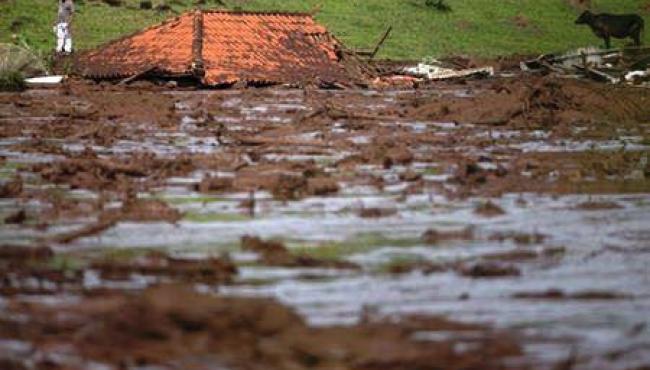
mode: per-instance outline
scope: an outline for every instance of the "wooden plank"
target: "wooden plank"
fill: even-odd
[[[392,26],[393,25],[389,26],[385,32],[382,37],[376,45],[371,54],[369,59],[372,60],[376,55],[380,49],[383,44],[389,36],[392,31]]]
[[[155,67],[151,68],[149,68],[133,75],[122,80],[117,84],[119,85],[125,85],[149,73],[154,70],[155,70]]]

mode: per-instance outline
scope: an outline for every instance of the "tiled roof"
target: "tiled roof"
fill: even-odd
[[[316,79],[332,82],[343,82],[349,77],[337,57],[337,42],[324,27],[316,23],[310,15],[298,13],[278,13],[211,11],[193,11],[83,54],[79,59],[82,74],[91,78],[118,78],[131,76],[150,71],[163,75],[196,75],[207,85],[217,85],[238,82],[299,83]]]
[[[183,15],[137,33],[111,42],[104,46],[86,53],[80,57],[81,71],[84,76],[95,78],[103,78],[126,77],[141,73],[156,68],[162,73],[177,75],[191,73],[192,54],[193,24],[194,15],[189,12]]]

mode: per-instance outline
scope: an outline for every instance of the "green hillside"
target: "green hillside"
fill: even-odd
[[[221,6],[246,10],[271,10],[310,11],[320,5],[317,19],[329,27],[333,33],[350,47],[369,47],[378,38],[388,25],[393,25],[394,32],[381,52],[380,57],[418,59],[424,56],[437,56],[455,54],[487,56],[558,51],[580,46],[601,44],[586,27],[577,27],[572,23],[579,11],[570,5],[570,0],[445,0],[454,10],[449,13],[443,13],[424,5],[424,0],[208,0],[204,7]],[[156,22],[193,7],[194,0],[167,0],[174,12],[161,12],[154,10],[139,10],[139,0],[125,0],[122,6],[112,8],[99,0],[85,0],[78,4],[74,27],[74,38],[77,48],[88,48]],[[0,42],[8,42],[12,37],[24,40],[36,49],[46,52],[53,48],[54,36],[51,29],[55,18],[57,0],[0,0]],[[592,0],[592,6],[598,11],[642,13],[650,22],[650,1],[622,0]],[[614,46],[624,45],[622,41],[615,41]],[[154,7],[163,0],[154,0]]]

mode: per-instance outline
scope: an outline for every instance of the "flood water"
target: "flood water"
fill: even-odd
[[[164,127],[143,121],[123,123],[117,139],[103,144],[88,138],[61,137],[39,138],[62,148],[62,153],[45,153],[15,145],[32,140],[27,128],[45,124],[54,118],[26,110],[19,120],[24,129],[22,136],[4,135],[0,141],[0,156],[5,157],[0,174],[5,184],[19,171],[28,192],[54,188],[61,197],[85,200],[97,199],[100,191],[44,182],[40,174],[29,170],[31,164],[54,163],[90,148],[101,156],[127,156],[135,151],[150,152],[163,158],[224,153],[230,144],[205,131],[205,124],[222,123],[229,133],[253,134],[270,139],[268,143],[236,152],[242,162],[265,163],[263,174],[291,171],[286,163],[311,163],[338,182],[338,192],[321,195],[308,194],[294,199],[279,199],[264,187],[250,192],[240,188],[204,193],[195,188],[207,174],[221,178],[238,178],[238,168],[197,168],[184,175],[168,177],[138,194],[141,199],[160,199],[184,214],[176,223],[122,221],[96,234],[79,237],[68,243],[49,243],[58,254],[76,256],[111,250],[160,250],[182,258],[199,259],[228,255],[240,268],[232,284],[199,284],[198,289],[220,295],[273,298],[294,309],[314,327],[357,325],[366,316],[389,321],[416,314],[441,316],[455,321],[484,324],[518,333],[527,357],[540,368],[552,368],[556,362],[573,355],[578,359],[575,369],[630,369],[650,364],[650,192],[642,190],[538,192],[534,187],[496,193],[485,190],[460,194],[467,184],[455,182],[466,157],[477,159],[475,171],[493,174],[504,168],[515,172],[514,161],[529,154],[550,153],[561,159],[564,153],[580,154],[635,153],[638,163],[629,165],[625,173],[610,171],[608,181],[644,181],[649,148],[643,138],[649,124],[623,128],[606,138],[579,136],[591,127],[573,127],[570,135],[543,128],[491,127],[392,115],[372,119],[357,128],[353,118],[327,118],[325,123],[296,123],[295,116],[314,110],[314,101],[329,100],[366,115],[398,108],[412,92],[317,92],[309,101],[301,90],[270,90],[252,94],[239,92],[164,92],[174,103],[174,125]],[[246,234],[281,241],[291,251],[352,262],[361,268],[350,270],[321,267],[284,267],[259,265],[256,254],[240,250],[240,238]],[[51,219],[47,228],[34,227],[36,223],[0,225],[2,244],[31,245],[67,231],[75,231],[97,220],[96,211]],[[377,136],[397,141],[405,140],[413,158],[390,165],[362,160],[343,166],[339,163],[379,143]],[[53,207],[41,198],[0,198],[0,214],[6,216],[22,209],[35,216]],[[139,289],[159,281],[136,274],[119,286],[125,289]],[[89,269],[83,281],[87,287],[114,286]],[[417,340],[436,342],[459,333],[421,332]],[[563,167],[542,180],[551,183],[565,180]],[[424,96],[465,95],[465,90],[426,92]],[[585,189],[602,181],[587,174],[579,178]],[[489,201],[499,212],[487,215],[476,210]],[[511,273],[471,273],[484,266]],[[106,209],[121,207],[117,197],[104,205]],[[543,181],[523,172],[520,178],[533,182]],[[417,186],[404,175],[407,171],[417,175]],[[441,237],[427,241],[426,231],[433,231]],[[362,216],[368,209],[377,210],[378,216]],[[50,91],[32,91],[33,96],[47,96]],[[252,209],[241,204],[254,198]]]

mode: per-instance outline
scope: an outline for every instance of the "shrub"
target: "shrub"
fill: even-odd
[[[445,0],[426,0],[425,3],[426,6],[430,7],[442,12],[449,12],[451,11],[451,7],[445,3]]]
[[[0,71],[0,91],[23,91],[26,87],[25,83],[24,78],[21,72],[14,70],[6,70],[4,71]]]
[[[42,59],[26,46],[20,46],[12,44],[0,44],[0,73],[5,73],[13,71],[19,72],[24,76],[29,77],[46,74],[47,71]]]
[[[0,91],[22,91],[27,87],[23,78],[46,74],[47,70],[42,59],[38,56],[23,42],[24,45],[21,46],[13,44],[0,44]]]

